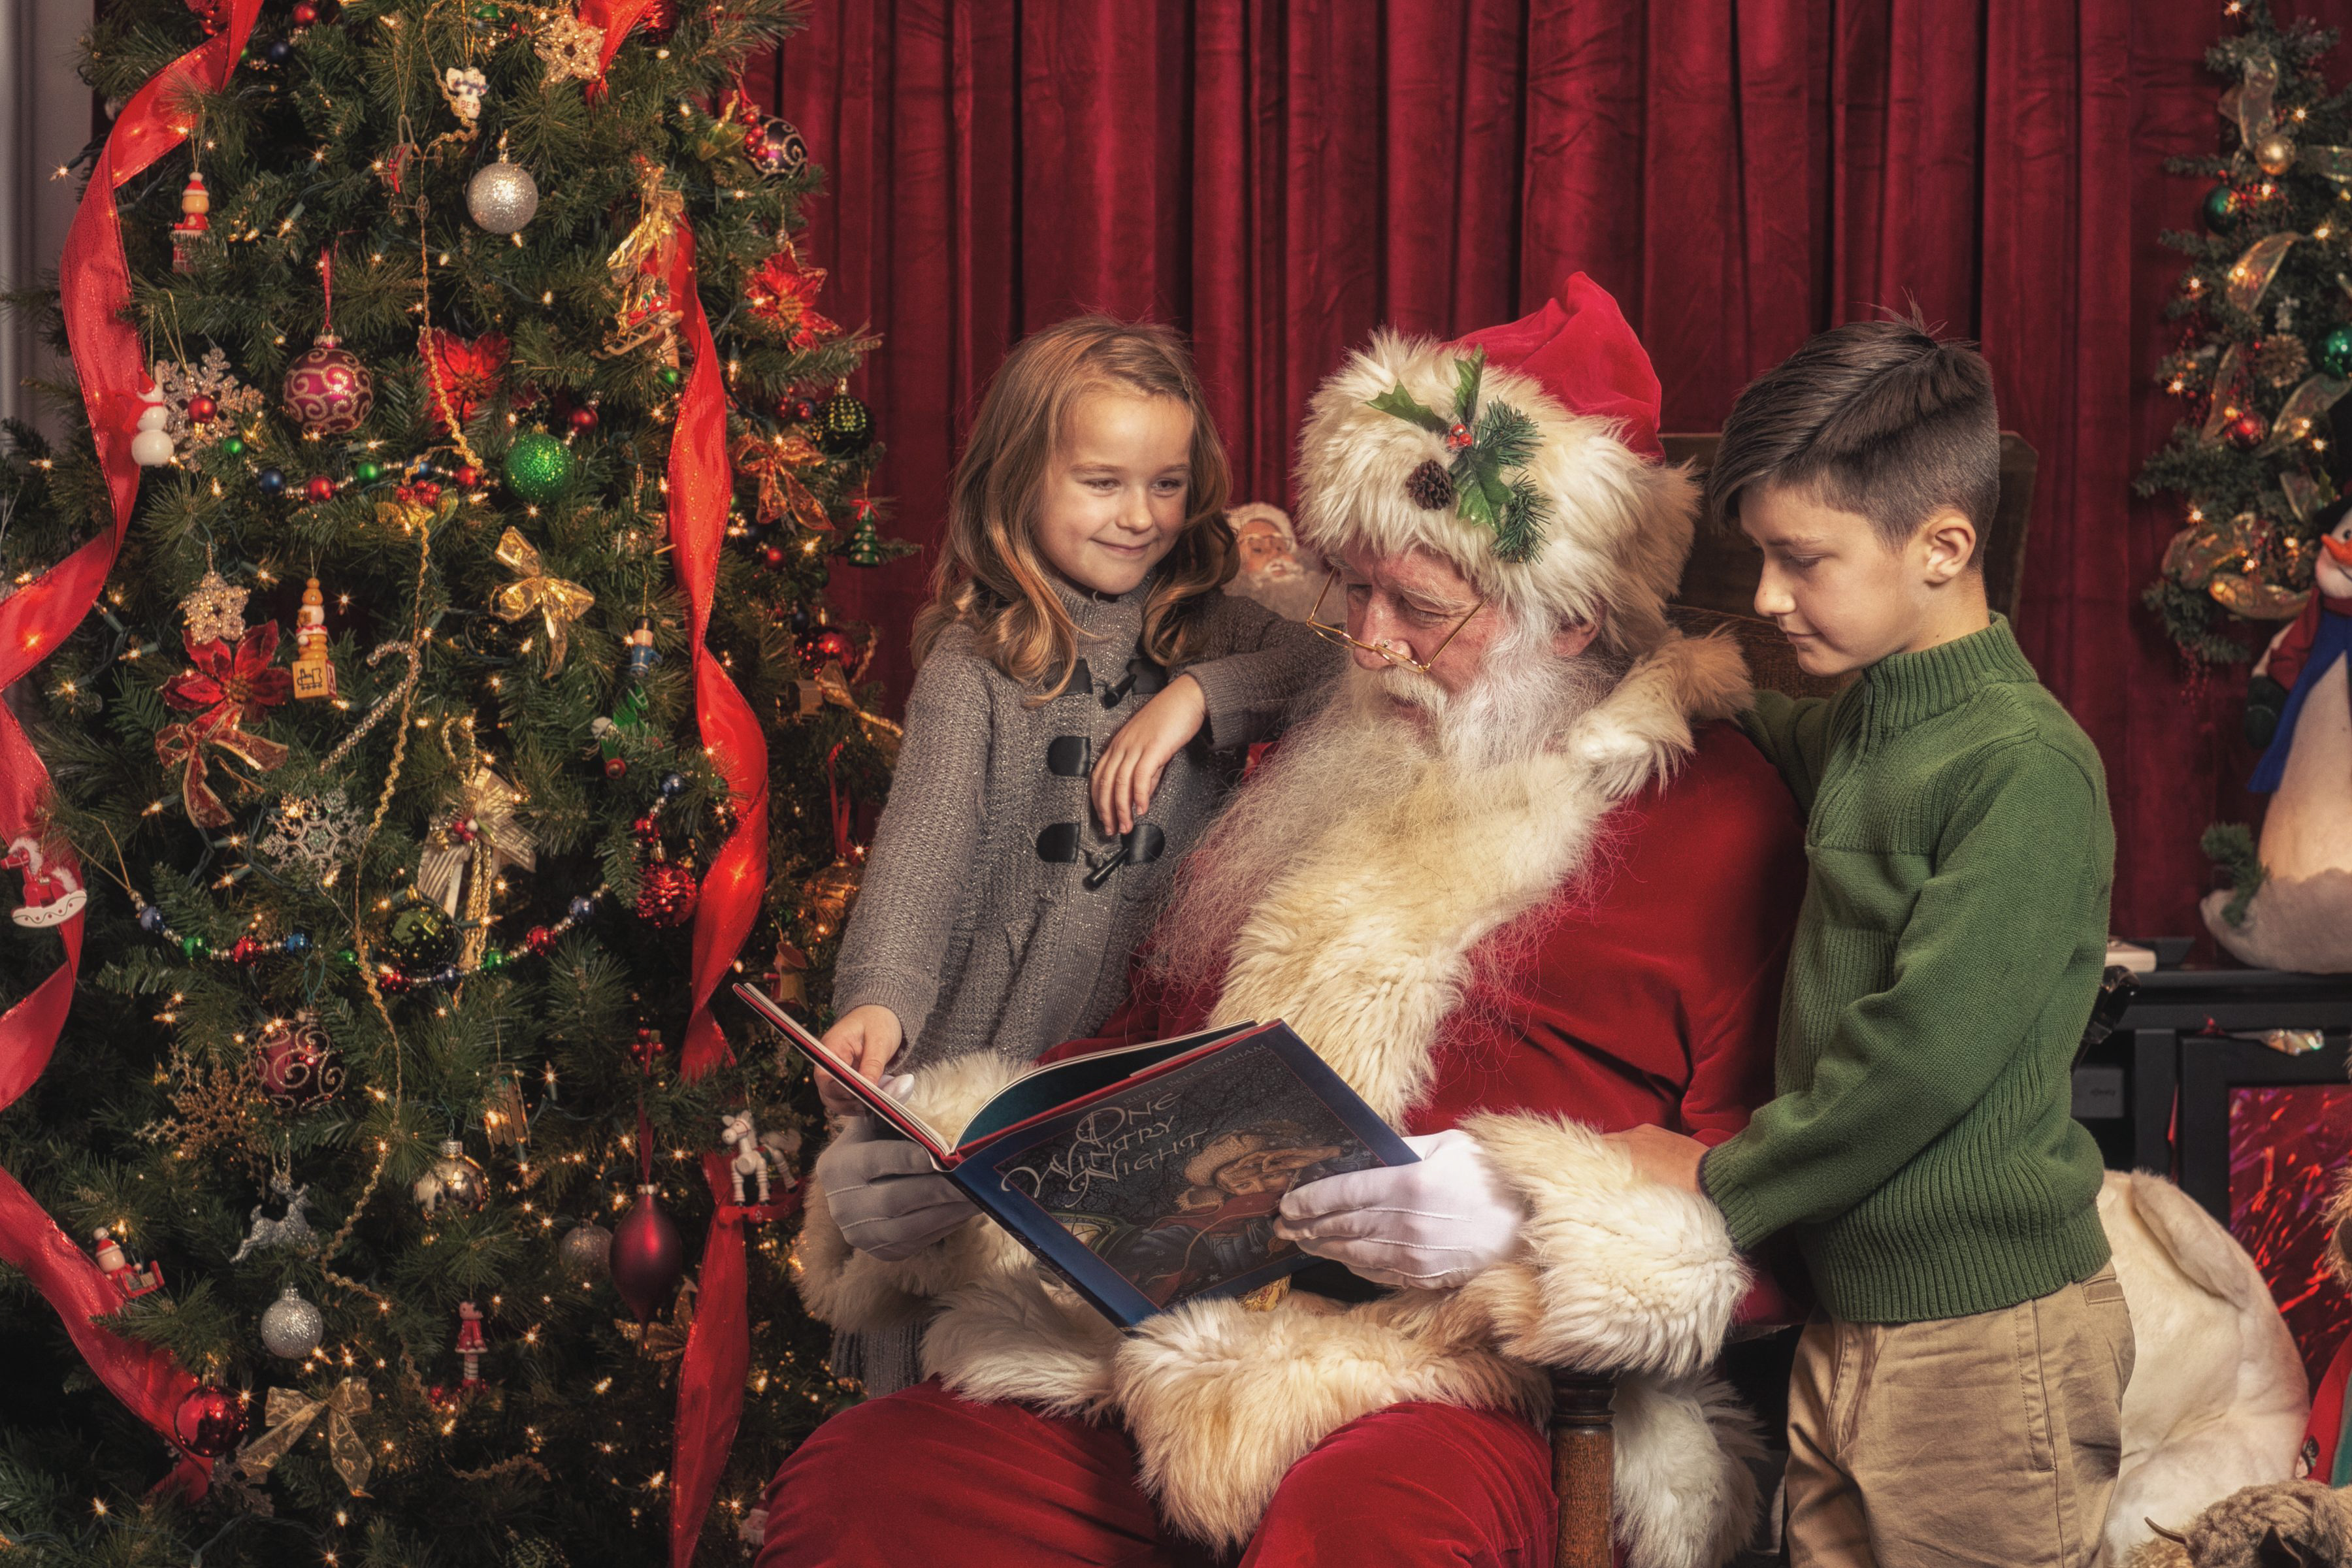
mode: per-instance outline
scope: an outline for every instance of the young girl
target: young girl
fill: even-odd
[[[933,597],[916,620],[914,680],[897,772],[838,959],[829,1045],[869,1077],[985,1049],[1027,1058],[1094,1029],[1125,995],[1127,968],[1171,870],[1212,816],[1224,777],[1202,753],[1258,741],[1277,728],[1292,697],[1337,668],[1339,651],[1299,625],[1219,590],[1236,569],[1233,535],[1224,521],[1229,469],[1188,353],[1171,330],[1089,315],[1045,329],[1016,346],[989,388],[956,472]],[[829,1110],[856,1108],[836,1084],[821,1080]]]

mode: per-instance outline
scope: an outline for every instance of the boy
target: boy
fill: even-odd
[[[1622,1137],[1640,1164],[1711,1198],[1744,1250],[1787,1228],[1805,1259],[1821,1308],[1803,1333],[1791,1377],[1785,1529],[1795,1568],[2089,1564],[2096,1553],[2120,1454],[2120,1401],[2134,1354],[2130,1323],[2095,1206],[2103,1164],[2093,1139],[2070,1118],[2070,1066],[2103,968],[2114,843],[2100,762],[2090,742],[2036,679],[2002,617],[1990,614],[1979,552],[1999,494],[1999,429],[1990,374],[1979,355],[1901,321],[1869,321],[1824,332],[1740,395],[1706,482],[1709,516],[1737,524],[1765,555],[1756,609],[1780,625],[1809,674],[1858,677],[1831,700],[1760,693],[1745,722],[1808,812],[1809,883],[1786,977],[1773,1099],[1741,1133],[1708,1152],[1653,1128]]]

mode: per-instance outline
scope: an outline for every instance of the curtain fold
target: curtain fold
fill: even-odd
[[[2200,184],[2163,173],[2165,157],[2212,149],[2218,86],[2200,68],[2221,8],[2080,0],[811,0],[811,26],[749,85],[802,128],[830,175],[807,247],[832,272],[828,312],[885,334],[860,383],[889,448],[877,489],[897,499],[897,533],[935,539],[956,446],[987,376],[1020,334],[1080,309],[1170,320],[1192,332],[1244,498],[1286,502],[1295,432],[1313,385],[1377,324],[1450,335],[1526,311],[1581,269],[1616,293],[1658,363],[1669,430],[1716,429],[1739,387],[1822,327],[1916,304],[1932,324],[1980,340],[1996,370],[2004,419],[2042,458],[2018,632],[2043,675],[2103,750],[2119,831],[2116,926],[2126,934],[2189,933],[2208,876],[2195,841],[2209,821],[2252,818],[2234,674],[2191,685],[2137,599],[2178,520],[2168,505],[2135,500],[2129,479],[2174,416],[2151,378],[2172,338],[2160,315],[2179,268],[2156,236],[2196,225]],[[929,557],[834,575],[835,602],[881,629],[877,672],[901,695]],[[2281,1],[2281,15],[2352,24],[2352,0]]]

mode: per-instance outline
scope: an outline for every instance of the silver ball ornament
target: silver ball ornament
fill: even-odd
[[[464,1154],[462,1142],[453,1138],[439,1143],[440,1152],[413,1185],[413,1194],[429,1220],[444,1203],[464,1212],[479,1212],[489,1201],[488,1180],[480,1165]]]
[[[323,1319],[320,1309],[289,1286],[277,1301],[265,1310],[260,1321],[260,1338],[265,1348],[274,1356],[290,1360],[303,1358],[316,1350],[323,1338]]]
[[[483,168],[472,178],[467,190],[468,211],[477,224],[492,234],[512,235],[525,226],[535,214],[540,194],[530,171],[502,157]]]
[[[559,1263],[566,1277],[576,1283],[592,1283],[605,1277],[613,1237],[610,1230],[591,1220],[579,1225],[565,1235],[559,1246]]]

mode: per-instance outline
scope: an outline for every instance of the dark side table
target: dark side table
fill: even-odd
[[[2324,976],[2256,970],[2164,969],[2138,976],[2139,987],[2111,1036],[2087,1052],[2075,1075],[2075,1114],[2099,1140],[2107,1165],[2170,1174],[2223,1224],[2229,1222],[2229,1106],[2232,1089],[2262,1085],[2347,1082],[2347,1036],[2352,1036],[2352,976]],[[2260,1042],[2224,1037],[2225,1033],[2284,1029],[2320,1029],[2331,1037],[2320,1051],[2285,1056]]]

